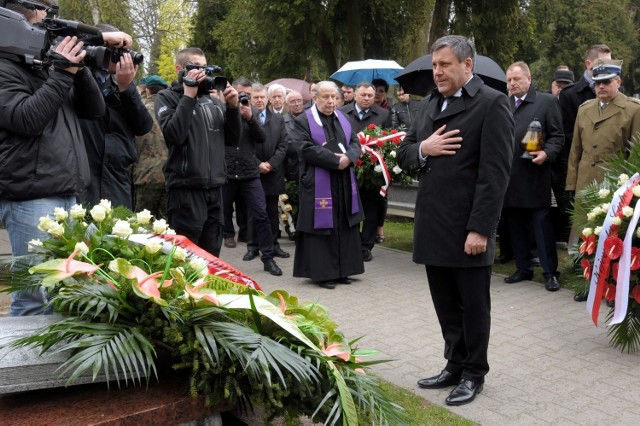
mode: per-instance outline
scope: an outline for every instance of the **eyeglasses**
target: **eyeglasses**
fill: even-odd
[[[608,85],[614,80],[610,79],[606,79],[608,80],[603,80],[595,81],[595,86],[602,85]]]

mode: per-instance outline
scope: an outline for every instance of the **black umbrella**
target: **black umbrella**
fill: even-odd
[[[399,74],[395,76],[395,80],[402,86],[403,90],[407,93],[423,96],[427,95],[436,87],[433,78],[431,55],[425,55],[410,63]],[[488,86],[507,94],[506,77],[504,72],[497,63],[488,57],[480,55],[476,55],[474,63],[474,74],[477,74]]]

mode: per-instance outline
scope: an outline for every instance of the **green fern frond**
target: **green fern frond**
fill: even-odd
[[[630,300],[626,315],[621,323],[613,325],[608,328],[607,332],[610,337],[610,344],[621,351],[625,351],[629,353],[637,351],[640,347],[640,306],[634,300]],[[611,320],[615,311],[612,308],[607,315],[607,323]]]
[[[10,293],[25,290],[32,290],[40,288],[42,284],[42,277],[35,275],[29,274],[29,268],[44,261],[44,257],[40,255],[27,255],[23,256],[10,258],[0,260],[0,287],[0,293]]]

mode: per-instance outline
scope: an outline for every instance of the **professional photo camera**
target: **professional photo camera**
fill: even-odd
[[[202,66],[191,64],[186,64],[184,69],[179,72],[178,79],[178,84],[184,84],[191,87],[195,87],[197,86],[204,91],[209,92],[213,90],[217,90],[224,91],[226,88],[228,83],[227,79],[219,74],[222,72],[222,68],[216,65],[208,65]],[[204,71],[207,76],[199,83],[194,79],[187,77],[187,72],[194,69],[200,69]]]
[[[101,32],[98,28],[80,22],[61,19],[57,18],[58,9],[56,5],[49,6],[27,0],[0,0],[0,56],[18,62],[24,63],[36,69],[44,69],[55,64],[65,63],[66,59],[54,52],[51,48],[66,36],[77,36],[85,43],[83,48],[87,53],[82,63],[77,65],[109,71],[110,62],[117,63],[122,55],[130,54],[135,65],[142,63],[144,59],[143,55],[132,50],[124,49],[112,49],[98,44],[102,44]],[[32,25],[22,14],[6,8],[6,4],[15,4],[29,10],[39,10],[46,11],[46,16],[43,21]]]
[[[249,106],[250,100],[250,95],[245,92],[241,92],[238,94],[238,98],[239,102],[245,106]]]

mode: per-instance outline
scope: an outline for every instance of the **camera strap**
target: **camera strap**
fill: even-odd
[[[52,65],[58,68],[66,68],[75,67],[80,70],[84,68],[84,64],[80,63],[79,64],[70,62],[69,60],[62,55],[56,52],[51,51],[47,53]]]

